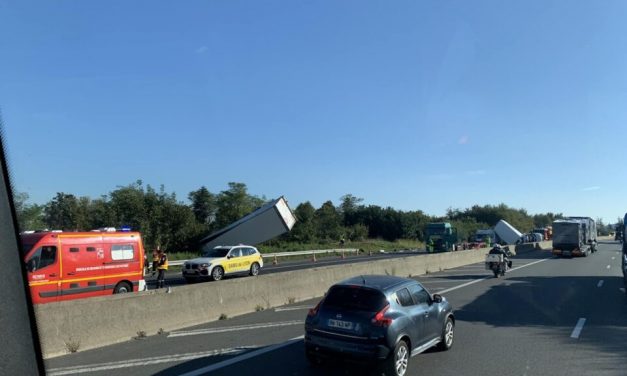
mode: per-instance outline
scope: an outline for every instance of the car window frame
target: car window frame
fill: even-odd
[[[431,301],[431,295],[423,286],[418,283],[413,283],[406,287],[407,288],[410,294],[410,296],[414,302],[415,305],[419,305],[424,304],[429,305]],[[412,292],[411,289],[412,287],[416,287],[420,289],[419,292],[424,292],[426,296],[426,301],[422,302],[416,300],[416,298]]]
[[[395,297],[398,304],[402,307],[411,307],[417,304],[414,303],[414,302],[410,292],[407,286],[405,286],[395,291]],[[405,305],[402,303],[399,294],[403,290],[407,292],[407,295],[411,304]]]
[[[227,258],[231,258],[230,259],[243,257],[241,250],[241,247],[235,247],[231,249],[227,255]],[[235,252],[236,252],[239,251],[239,256],[236,256],[232,253]]]

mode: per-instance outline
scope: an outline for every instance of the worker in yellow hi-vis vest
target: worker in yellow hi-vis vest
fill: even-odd
[[[158,273],[157,284],[157,288],[161,288],[164,287],[165,277],[165,271],[168,270],[168,260],[167,255],[163,250],[159,249],[158,253],[159,257],[158,266],[157,265]]]

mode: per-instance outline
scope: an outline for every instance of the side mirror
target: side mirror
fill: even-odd
[[[31,259],[27,264],[27,268],[26,266],[28,272],[32,272],[36,270],[35,260]]]
[[[433,294],[432,301],[435,303],[441,303],[443,299],[441,295],[437,294]]]
[[[227,255],[227,259],[231,259],[232,257],[232,255]]]

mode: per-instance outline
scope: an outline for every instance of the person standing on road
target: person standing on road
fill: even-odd
[[[157,247],[157,248],[153,250],[152,255],[152,276],[156,275],[159,260],[160,258],[159,254],[160,246]]]
[[[158,272],[157,283],[157,288],[161,288],[164,287],[165,277],[165,271],[168,270],[168,259],[166,254],[163,250],[159,249],[158,252],[159,259],[157,265]]]

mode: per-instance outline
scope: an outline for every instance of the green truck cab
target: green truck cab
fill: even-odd
[[[453,228],[449,222],[440,222],[438,223],[430,223],[426,225],[425,232],[425,240],[428,253],[439,252],[443,252],[452,251],[458,240],[457,229]]]

